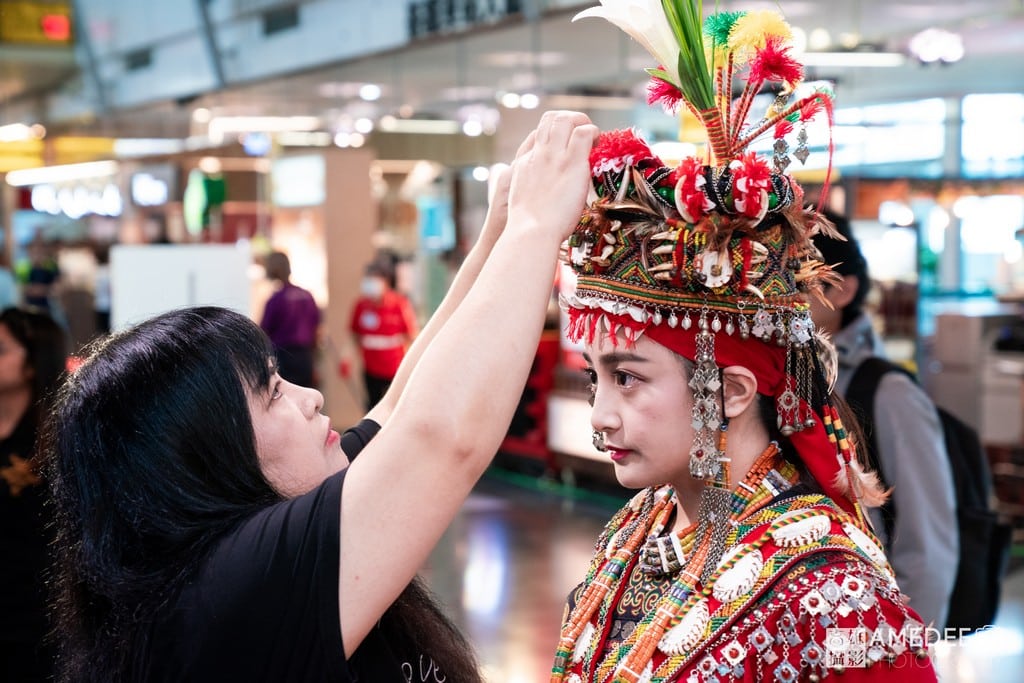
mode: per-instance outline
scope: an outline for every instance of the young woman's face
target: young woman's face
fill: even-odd
[[[24,389],[30,386],[32,373],[30,368],[26,367],[27,351],[11,333],[6,324],[0,323],[0,393]]]
[[[348,464],[340,446],[340,436],[331,427],[329,418],[320,413],[324,400],[319,391],[289,383],[275,373],[271,378],[268,390],[251,392],[248,397],[260,466],[267,479],[278,492],[287,497],[294,497],[310,491],[331,475],[341,470]]]
[[[594,429],[604,433],[608,456],[614,464],[617,478],[624,487],[635,488],[685,481],[689,476],[689,450],[693,435],[691,409],[692,399],[683,362],[675,353],[646,337],[641,337],[635,345],[627,346],[621,336],[616,346],[603,334],[593,343],[587,345],[585,353],[594,392],[591,422]]]

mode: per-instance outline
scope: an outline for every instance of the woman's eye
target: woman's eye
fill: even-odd
[[[589,384],[588,387],[588,402],[590,406],[593,406],[595,402],[597,378],[596,372],[592,369],[588,368],[583,371],[583,373],[586,377]]]
[[[636,377],[630,373],[619,370],[613,373],[613,377],[617,386],[624,387],[629,387],[637,381]]]

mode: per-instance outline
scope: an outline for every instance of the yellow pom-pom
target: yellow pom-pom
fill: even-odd
[[[756,10],[748,12],[741,17],[737,19],[730,32],[728,43],[729,48],[734,51],[734,59],[738,62],[747,60],[757,48],[763,47],[767,41],[768,37],[775,36],[781,37],[785,42],[792,42],[792,30],[781,14],[773,10]]]

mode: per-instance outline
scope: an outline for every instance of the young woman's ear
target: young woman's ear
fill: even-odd
[[[726,417],[733,418],[743,413],[757,398],[757,379],[752,371],[742,366],[730,366],[723,369],[724,405],[724,412]]]

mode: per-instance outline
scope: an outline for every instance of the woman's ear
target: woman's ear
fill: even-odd
[[[748,368],[741,366],[730,366],[723,369],[724,413],[727,418],[733,418],[741,414],[757,399],[757,378]]]

